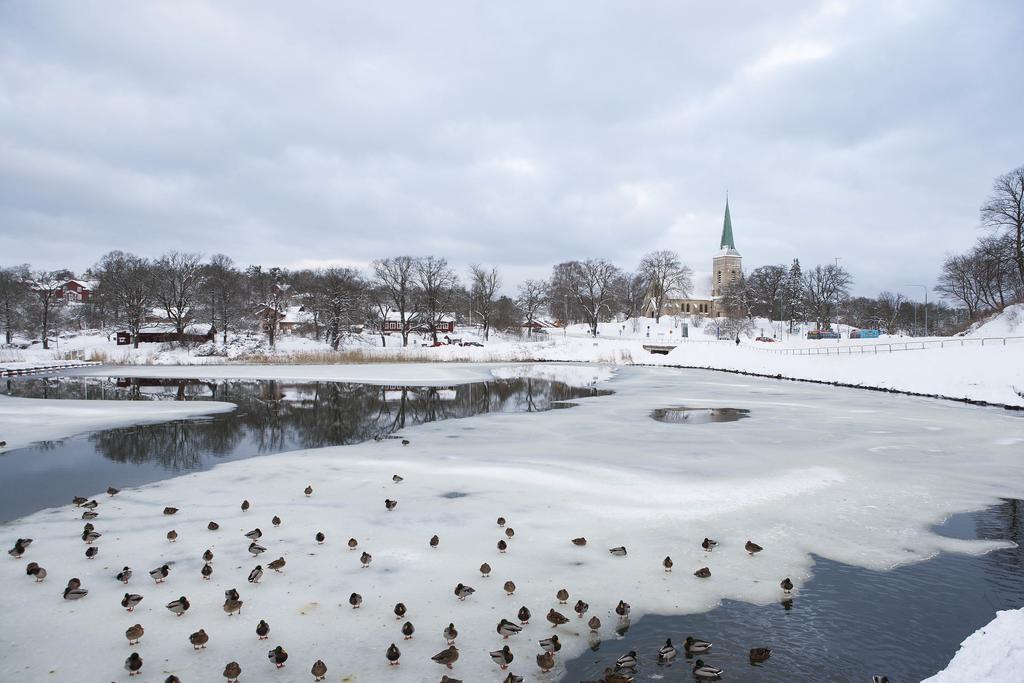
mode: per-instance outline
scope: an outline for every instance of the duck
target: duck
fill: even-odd
[[[235,613],[240,613],[244,602],[236,597],[226,597],[223,607],[224,612],[231,616]]]
[[[282,646],[278,645],[273,649],[268,651],[268,659],[279,669],[283,668],[288,657],[288,654]]]
[[[582,619],[584,615],[589,609],[589,604],[579,599],[574,607],[574,611],[577,613],[578,617]]]
[[[490,657],[494,663],[498,664],[501,670],[506,670],[513,660],[514,656],[507,644],[499,650],[489,652]]]
[[[76,507],[80,507],[84,505],[88,500],[87,498],[80,496],[74,496],[72,502]]]
[[[521,624],[528,624],[531,617],[531,613],[527,606],[522,606],[519,610],[517,616]]]
[[[616,659],[615,668],[617,670],[625,670],[623,669],[635,670],[637,663],[637,653],[632,650]]]
[[[243,534],[252,541],[258,540],[262,537],[262,533],[261,529],[257,527]]]
[[[595,615],[589,619],[588,624],[589,629],[593,633],[598,633],[601,627],[601,622],[599,618]]]
[[[723,670],[717,667],[705,664],[700,658],[695,663],[693,669],[694,677],[699,680],[717,680],[722,676]]]
[[[119,489],[112,486],[109,486],[107,490],[107,494],[112,497],[118,494],[119,493]]]
[[[542,650],[553,654],[557,653],[561,648],[561,644],[557,635],[553,635],[539,641],[539,644]]]
[[[889,683],[889,678],[885,675],[872,675],[872,683]]]
[[[167,532],[166,536],[169,542],[176,542],[178,535],[177,531],[173,529]]]
[[[499,622],[496,629],[497,633],[506,639],[513,635],[516,635],[522,631],[522,627],[506,619],[502,618]]]
[[[500,515],[497,519],[497,525],[500,527],[505,527],[506,523],[507,523],[505,517],[501,516]]]
[[[311,485],[307,485],[304,490],[304,493],[306,497],[310,497],[311,496],[313,492],[313,488]]]
[[[480,572],[483,577],[489,577],[491,570],[491,566],[486,562],[481,564],[480,568]]]
[[[261,565],[257,565],[248,575],[248,583],[258,584],[263,575],[263,569]]]
[[[282,521],[280,517],[276,515],[274,515],[271,520],[274,527],[278,527],[281,525]]]
[[[635,680],[632,676],[616,671],[611,668],[606,668],[603,675],[602,680],[601,678],[602,683],[631,683]]]
[[[711,575],[711,570],[707,567],[702,567],[694,572],[694,576],[701,578],[709,578]]]
[[[228,683],[239,683],[239,679],[241,671],[240,665],[235,661],[231,661],[224,667],[223,676],[228,679]]]
[[[90,532],[94,530],[95,529],[94,525],[88,522],[86,522],[83,526],[83,531],[86,532]]]
[[[144,628],[139,624],[135,624],[129,627],[125,632],[126,637],[129,645],[137,644],[144,634]]]
[[[710,552],[718,545],[718,542],[707,537],[705,537],[701,545],[705,551]]]
[[[168,506],[163,509],[163,514],[168,516],[176,514],[178,512],[178,508],[170,506]]]
[[[460,601],[464,601],[468,597],[476,592],[474,588],[464,585],[460,581],[454,589],[454,593]]]
[[[46,569],[38,565],[36,565],[28,574],[34,576],[37,583],[41,583],[46,578],[47,574]]]
[[[182,616],[190,607],[190,603],[185,596],[182,596],[177,599],[167,603],[166,608],[174,613],[178,617]]]
[[[67,588],[72,589],[80,588],[82,583],[80,579],[76,577],[70,578],[67,584]]]
[[[267,566],[274,571],[280,573],[282,568],[286,565],[286,561],[282,556],[276,559],[271,561]]]
[[[372,555],[364,551],[361,555],[360,560],[363,568],[368,568],[372,560]]]
[[[323,544],[325,540],[325,535],[322,531],[318,531],[315,536],[315,539],[318,544]]]
[[[397,484],[402,482],[405,479],[403,477],[397,474],[394,474],[392,478],[393,483]]]
[[[129,672],[129,676],[133,677],[140,674],[143,663],[142,659],[138,653],[133,652],[125,661],[124,668]]]
[[[401,443],[403,446],[407,446],[411,443],[409,439],[403,439],[402,438]]]
[[[250,504],[248,500],[247,499],[242,501],[241,506],[240,506],[242,511],[245,512],[249,510],[250,508]]]
[[[63,598],[66,600],[77,600],[83,598],[88,595],[88,590],[80,587],[81,586],[74,586],[70,585],[63,591]]]
[[[91,544],[102,536],[102,534],[93,530],[84,530],[81,537],[84,542],[88,544]]]
[[[189,635],[189,641],[193,646],[194,650],[205,649],[209,638],[209,637],[203,628]]]
[[[565,624],[569,622],[569,619],[564,615],[552,608],[546,616],[547,621],[552,624],[552,628]]]
[[[86,549],[85,556],[88,559],[93,559],[97,556],[99,551],[99,547],[95,546],[91,546]]]
[[[694,654],[706,653],[711,649],[712,643],[704,640],[695,638],[688,635],[684,642],[684,648],[687,653]]]
[[[92,499],[87,502],[82,504],[82,507],[89,509],[93,509],[93,510],[97,508],[99,504],[95,499]]]
[[[156,583],[163,583],[169,575],[169,565],[165,564],[150,571],[149,575],[153,578]]]
[[[240,598],[240,595],[236,588],[232,588],[224,591],[224,596],[225,594],[225,599],[236,600]]]
[[[497,542],[497,548],[500,553],[506,553],[508,547],[506,541],[502,539]]]
[[[745,544],[744,548],[751,556],[763,550],[761,546],[749,540]]]
[[[266,551],[266,548],[262,546],[255,542],[252,542],[248,548],[248,552],[252,554],[254,558],[255,557],[262,553]]]
[[[503,679],[502,683],[523,683],[524,679],[522,676],[519,676],[509,672],[505,679]]]
[[[780,582],[780,586],[785,593],[790,593],[793,589],[794,585],[792,581],[787,577]]]
[[[399,648],[393,643],[391,643],[386,652],[386,657],[390,666],[396,666],[400,664],[399,660],[401,655]]]
[[[363,600],[362,596],[359,594],[354,592],[350,595],[349,602],[353,609],[360,608]]]
[[[631,608],[630,604],[620,600],[618,604],[615,609],[616,614],[621,618],[628,618]]]
[[[129,612],[133,612],[135,607],[143,600],[143,596],[138,594],[125,593],[121,601],[121,605]]]
[[[670,556],[666,556],[663,561],[662,564],[665,572],[672,572],[673,562]]]
[[[433,548],[437,548],[439,544],[439,539],[438,535],[434,534],[431,538],[429,542],[430,547]]]
[[[503,588],[507,595],[510,596],[514,594],[516,589],[516,585],[513,581],[509,580],[504,583]]]
[[[614,556],[627,556],[627,549],[623,546],[612,548],[608,551]]]
[[[566,588],[560,588],[556,593],[556,598],[560,604],[566,604],[569,598],[569,594]]]
[[[451,669],[453,664],[459,659],[459,652],[455,645],[450,645],[450,646],[431,657],[432,661],[445,666],[449,669]]]
[[[401,631],[405,640],[409,640],[413,638],[413,635],[415,631],[414,625],[410,621],[406,621],[401,627]]]
[[[670,639],[666,639],[665,644],[662,648],[659,649],[657,657],[659,663],[667,663],[672,661],[677,655],[677,651]]]
[[[81,519],[86,520],[93,520],[98,517],[99,513],[94,510],[87,510],[82,513]]]
[[[209,580],[212,575],[213,571],[212,565],[208,562],[206,562],[201,569],[201,574],[204,580]]]
[[[587,541],[585,537],[578,537],[571,540],[573,545],[582,547],[587,545]]]
[[[766,647],[756,647],[749,650],[748,656],[751,663],[758,663],[766,661],[770,658],[772,650]]]
[[[515,532],[513,528],[510,527],[505,529],[505,535],[508,539],[512,539],[515,535]]]
[[[266,621],[261,619],[257,625],[256,632],[258,636],[258,640],[266,640],[269,638],[270,626]]]
[[[132,570],[128,566],[124,566],[121,572],[116,575],[116,579],[124,584],[128,583],[133,574]]]
[[[550,653],[544,652],[536,655],[536,661],[543,674],[554,668],[554,656]]]
[[[175,675],[172,674],[167,677],[164,681],[164,683],[181,683],[181,682],[180,678]]]
[[[210,521],[207,526],[208,530],[212,531],[216,531],[219,530],[220,526],[217,522],[213,521]]]
[[[348,547],[350,551],[355,550],[356,550],[358,546],[358,541],[354,538],[350,538],[347,543]]]
[[[407,609],[403,602],[398,602],[394,607],[393,611],[396,616],[396,620],[400,620],[406,615]]]
[[[311,669],[311,673],[314,677],[314,681],[315,683],[326,679],[327,667],[325,663],[322,660],[318,659],[313,665]]]
[[[393,511],[397,507],[398,501],[390,499],[385,499],[385,506],[387,511]]]
[[[445,627],[442,634],[444,638],[449,645],[453,645],[458,635],[458,631],[452,622],[446,627]]]

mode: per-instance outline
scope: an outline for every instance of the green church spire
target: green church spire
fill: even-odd
[[[727,194],[722,235],[720,248],[724,250],[729,249],[736,250],[735,246],[728,199],[728,195]]]

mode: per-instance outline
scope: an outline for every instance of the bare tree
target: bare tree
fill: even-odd
[[[692,272],[690,268],[682,264],[677,253],[669,250],[660,250],[649,253],[642,258],[637,272],[645,279],[648,286],[648,298],[653,304],[655,321],[659,322],[666,299],[674,298],[687,298],[692,288]]]
[[[818,265],[804,275],[804,299],[810,312],[814,315],[820,328],[823,324],[825,330],[831,326],[830,321],[841,300],[847,298],[849,291],[849,287],[852,283],[852,278],[848,272],[840,266],[833,264],[823,266]]]
[[[516,303],[521,311],[527,327],[527,335],[532,336],[533,327],[539,311],[548,303],[550,290],[549,285],[545,280],[528,279],[519,285]]]
[[[883,328],[887,334],[891,334],[896,331],[897,324],[903,305],[908,301],[904,295],[887,291],[883,291],[878,295],[876,304],[877,318],[879,326]]]
[[[744,277],[744,285],[749,303],[751,315],[766,317],[770,320],[781,319],[783,301],[788,273],[784,265],[767,265],[756,268]]]
[[[14,330],[22,326],[24,319],[24,311],[29,295],[30,267],[27,263],[19,266],[0,268],[0,322],[4,326],[5,343],[12,343]]]
[[[336,268],[322,270],[317,279],[318,295],[315,299],[318,319],[325,329],[327,341],[334,350],[338,349],[341,341],[349,331],[352,325],[361,319],[366,306],[365,288],[357,271],[352,268]]]
[[[975,259],[970,255],[948,255],[944,261],[935,290],[948,298],[961,302],[967,310],[969,319],[973,320],[978,312],[981,301],[981,294],[977,276],[977,265]]]
[[[1019,279],[1024,280],[1024,165],[998,177],[995,181],[992,194],[981,208],[981,218],[983,223],[991,228],[1004,230],[1011,236],[1013,243],[1013,257],[1017,267]]]
[[[181,335],[191,318],[201,291],[201,258],[200,254],[169,251],[154,262],[152,270],[152,291],[154,299],[165,314],[167,319],[174,324],[177,333]]]
[[[416,264],[415,279],[417,289],[418,311],[422,320],[426,322],[434,344],[438,341],[437,330],[444,317],[452,314],[454,301],[459,287],[458,278],[445,259],[430,256],[419,259]]]
[[[53,324],[56,305],[62,301],[57,295],[57,291],[66,280],[61,276],[63,271],[51,271],[41,270],[31,274],[32,282],[30,289],[36,313],[35,317],[41,330],[42,344],[42,349],[49,349],[49,333]]]
[[[616,282],[620,276],[620,269],[604,259],[588,259],[587,261],[575,263],[574,294],[577,302],[580,306],[589,325],[592,336],[597,336],[599,322],[605,317],[611,314],[611,305],[614,300]]]
[[[414,309],[414,298],[416,282],[417,259],[409,256],[400,256],[373,261],[372,267],[374,274],[374,285],[384,296],[381,303],[386,300],[387,314],[391,313],[398,314],[403,347],[407,346],[410,327],[409,319]],[[385,321],[383,317],[379,322],[382,327]]]
[[[623,273],[617,283],[617,297],[619,301],[619,307],[632,322],[634,332],[638,329],[639,319],[648,300],[650,286],[646,275],[639,273]]]
[[[496,300],[497,291],[502,284],[496,267],[488,269],[475,264],[470,266],[471,274],[471,304],[475,311],[480,317],[482,322],[484,339],[489,339],[489,333],[491,325],[491,320]]]
[[[151,264],[147,259],[119,251],[112,251],[103,256],[95,268],[100,278],[100,286],[108,300],[113,302],[116,318],[127,327],[133,338],[133,346],[138,349],[139,341],[139,331],[143,325],[152,301],[150,289],[151,281]]]
[[[234,329],[243,320],[247,309],[242,274],[236,267],[232,259],[224,254],[214,254],[205,268],[203,280],[205,292],[209,307],[211,324],[220,330],[223,343],[227,343],[229,329]]]

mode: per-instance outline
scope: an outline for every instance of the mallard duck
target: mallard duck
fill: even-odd
[[[250,509],[250,504],[248,500],[243,500],[241,504],[241,509],[244,513]]]
[[[134,677],[140,673],[143,663],[142,659],[138,653],[133,652],[125,661],[124,667],[129,673],[129,677]]]
[[[304,490],[304,492],[307,497],[311,496],[313,492],[313,488],[311,485],[307,485],[307,486]]]
[[[209,580],[212,575],[213,571],[212,565],[208,562],[206,562],[201,569],[201,574],[204,580]]]
[[[358,541],[354,538],[350,538],[347,543],[348,547],[350,551],[356,550],[358,546]]]
[[[94,525],[88,522],[83,525],[83,532],[90,532],[94,530],[95,529]]]
[[[616,670],[635,670],[637,663],[637,653],[631,650],[628,653],[621,656],[616,660],[615,667]]]
[[[224,612],[231,616],[235,613],[240,613],[244,602],[236,597],[226,597],[223,607]]]
[[[76,589],[81,587],[82,583],[80,579],[76,577],[70,578],[67,584],[67,588],[72,589]]]
[[[513,528],[510,527],[505,529],[505,536],[510,540],[515,536],[515,532]]]
[[[115,488],[116,487],[109,486],[107,490],[107,494],[110,496],[114,496],[119,493],[119,489]]]
[[[497,525],[500,527],[504,527],[506,524],[506,520],[503,516],[499,516],[497,519]]]
[[[178,512],[178,508],[170,506],[168,506],[163,509],[163,514],[168,516],[176,514]]]
[[[252,541],[256,541],[262,537],[262,532],[260,528],[254,528],[243,535]]]
[[[86,520],[93,520],[97,518],[99,513],[94,510],[87,510],[82,513],[81,519]]]
[[[279,669],[284,667],[285,663],[288,658],[288,654],[282,646],[278,645],[273,649],[268,652],[268,659]]]
[[[489,652],[490,657],[494,663],[498,664],[501,670],[506,670],[514,658],[513,654],[507,644],[502,649]]]
[[[889,678],[885,675],[872,675],[872,683],[889,683]]]
[[[574,611],[577,613],[578,617],[582,619],[584,615],[589,609],[589,604],[579,599],[574,607]]]
[[[353,609],[360,608],[363,600],[362,596],[359,594],[354,592],[350,595],[349,602]]]
[[[602,678],[602,683],[631,683],[635,680],[632,676],[616,671],[611,668],[606,668]]]
[[[497,633],[506,639],[521,632],[522,631],[522,627],[514,623],[503,618],[499,622],[496,629]]]
[[[556,627],[568,623],[569,619],[564,615],[552,608],[549,611],[546,616],[547,621],[552,624],[552,627]]]
[[[522,606],[519,610],[517,616],[521,624],[528,624],[531,617],[531,613],[527,606]]]
[[[314,682],[322,681],[326,679],[327,667],[325,663],[322,660],[318,659],[313,665],[311,669],[311,673],[314,677]]]
[[[519,676],[509,672],[505,679],[503,679],[502,683],[523,683],[524,679],[522,676]]]
[[[125,593],[121,601],[121,605],[129,612],[133,612],[135,607],[143,600],[143,596],[138,594]]]
[[[500,553],[506,553],[507,549],[507,544],[505,540],[502,539],[497,542],[497,548]]]
[[[458,635],[458,631],[453,623],[449,623],[449,625],[445,627],[442,634],[444,638],[449,645],[453,645],[456,640]]]
[[[695,663],[693,669],[694,676],[699,680],[715,680],[721,677],[723,670],[717,667],[705,664],[700,658]]]
[[[405,640],[409,640],[413,638],[413,635],[415,631],[414,625],[408,621],[402,625],[401,631]]]
[[[688,636],[684,642],[684,648],[687,653],[694,654],[698,654],[708,652],[712,646],[711,642]]]
[[[363,568],[368,568],[372,560],[372,555],[364,551],[361,556],[360,559]]]
[[[252,542],[248,548],[248,552],[252,554],[254,558],[266,551],[266,548],[262,546],[255,542]]]
[[[431,537],[431,538],[429,542],[430,547],[433,548],[437,548],[439,544],[439,538],[436,534]]]
[[[403,482],[404,478],[397,474],[393,474],[392,481],[397,484]]]
[[[280,517],[276,515],[274,515],[271,520],[274,527],[278,527],[281,525],[282,521]]]
[[[268,623],[264,620],[261,619],[257,625],[256,632],[258,636],[258,640],[267,640],[269,637],[270,628]]]
[[[263,575],[263,569],[261,565],[257,565],[248,575],[248,583],[258,584]]]
[[[178,533],[174,529],[168,531],[166,535],[168,541],[172,543],[176,541],[178,537]]]
[[[401,442],[401,443],[403,446],[407,446],[411,444],[410,440],[406,439],[402,439]]]
[[[181,683],[181,680],[177,676],[172,674],[167,677],[164,681],[164,683]]]
[[[707,567],[702,567],[694,572],[694,576],[701,578],[709,578],[711,575],[711,570]]]
[[[238,600],[240,597],[240,595],[236,588],[232,588],[224,591],[224,595],[226,600]]]
[[[454,589],[454,593],[460,601],[464,601],[468,597],[476,592],[474,588],[464,585],[460,581]]]
[[[240,665],[236,661],[231,661],[224,667],[223,676],[228,679],[228,683],[239,683],[239,679],[241,671]]]
[[[79,496],[74,496],[72,502],[76,507],[80,507],[84,505],[88,500],[87,498]]]
[[[153,578],[156,583],[163,583],[169,575],[169,565],[165,564],[150,571],[149,575]]]
[[[709,552],[713,550],[716,545],[717,547],[718,542],[709,538],[705,537],[701,545],[704,550]]]
[[[491,570],[491,566],[486,562],[481,564],[480,568],[480,572],[483,577],[489,577]]]
[[[212,531],[216,531],[219,530],[220,526],[217,522],[213,521],[210,521],[207,526],[208,530]]]
[[[80,587],[71,587],[70,585],[63,591],[63,598],[66,600],[77,600],[83,598],[88,594],[88,590]]]
[[[540,640],[539,644],[542,650],[553,654],[558,652],[561,648],[561,644],[557,635],[553,635],[551,636]]]
[[[665,572],[672,572],[673,562],[671,557],[667,556],[663,560],[662,564]]]
[[[749,554],[753,555],[764,550],[761,546],[753,542],[748,540],[745,544],[744,548]]]
[[[507,595],[510,596],[514,594],[516,589],[516,585],[513,581],[509,580],[504,583],[503,588]]]
[[[780,586],[785,593],[790,593],[793,589],[794,585],[792,581],[787,577],[780,582]]]
[[[398,501],[390,499],[385,499],[385,506],[387,511],[393,511],[397,507]]]
[[[214,556],[212,550],[208,548],[204,552],[202,556],[203,561],[209,563],[213,562]]]
[[[324,543],[326,538],[324,533],[322,531],[318,531],[315,536],[315,539],[318,544],[322,544]]]
[[[451,669],[453,664],[459,659],[459,652],[455,645],[451,645],[430,658],[437,663],[445,666],[449,669]]]
[[[140,624],[136,624],[130,627],[124,632],[129,645],[137,644],[144,634],[144,629]]]
[[[267,566],[274,571],[280,573],[281,569],[286,565],[286,560],[282,557],[280,557],[271,561]]]
[[[86,559],[93,559],[97,556],[99,551],[99,547],[95,546],[91,546],[86,549],[85,554]]]
[[[185,596],[182,596],[177,599],[167,603],[166,608],[174,613],[178,617],[182,616],[190,607],[190,603]]]
[[[601,627],[601,622],[599,618],[595,615],[588,620],[588,626],[591,632],[594,633],[598,633]]]
[[[672,644],[671,639],[666,639],[665,645],[658,651],[657,659],[659,663],[667,663],[672,661],[677,655],[677,650]]]
[[[93,530],[87,530],[83,532],[81,537],[84,542],[88,544],[91,544],[100,538],[102,534]]]
[[[616,614],[621,618],[628,618],[631,608],[630,604],[620,600],[615,609]]]
[[[126,565],[116,576],[117,580],[125,584],[128,583],[133,574],[132,570]]]
[[[47,570],[40,566],[36,565],[30,573],[30,575],[34,576],[37,583],[43,582],[47,575]]]
[[[205,649],[209,638],[209,637],[203,628],[189,635],[189,641],[193,646],[194,650]]]
[[[396,666],[400,664],[399,660],[401,655],[399,648],[393,643],[391,643],[386,652],[386,656],[390,666]]]
[[[536,662],[543,673],[546,673],[554,667],[554,656],[550,653],[544,652],[536,655]]]
[[[763,662],[769,659],[772,652],[770,648],[762,647],[758,647],[749,649],[748,656],[751,663],[756,663]]]
[[[579,546],[587,546],[587,541],[585,537],[578,537],[571,540],[572,544]]]
[[[560,588],[556,593],[556,598],[560,604],[566,604],[569,598],[569,594],[566,588]]]
[[[614,556],[627,556],[627,550],[623,545],[618,547],[612,548],[608,551]]]
[[[90,509],[94,509],[98,507],[99,503],[94,499],[82,504],[82,508],[83,507]]]

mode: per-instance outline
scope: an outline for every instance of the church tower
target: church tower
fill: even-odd
[[[730,284],[737,282],[742,278],[742,257],[735,246],[729,204],[727,197],[719,252],[713,257],[712,270],[712,295],[715,300],[722,296],[724,292]],[[716,315],[720,314],[720,309],[716,301],[714,306]]]

